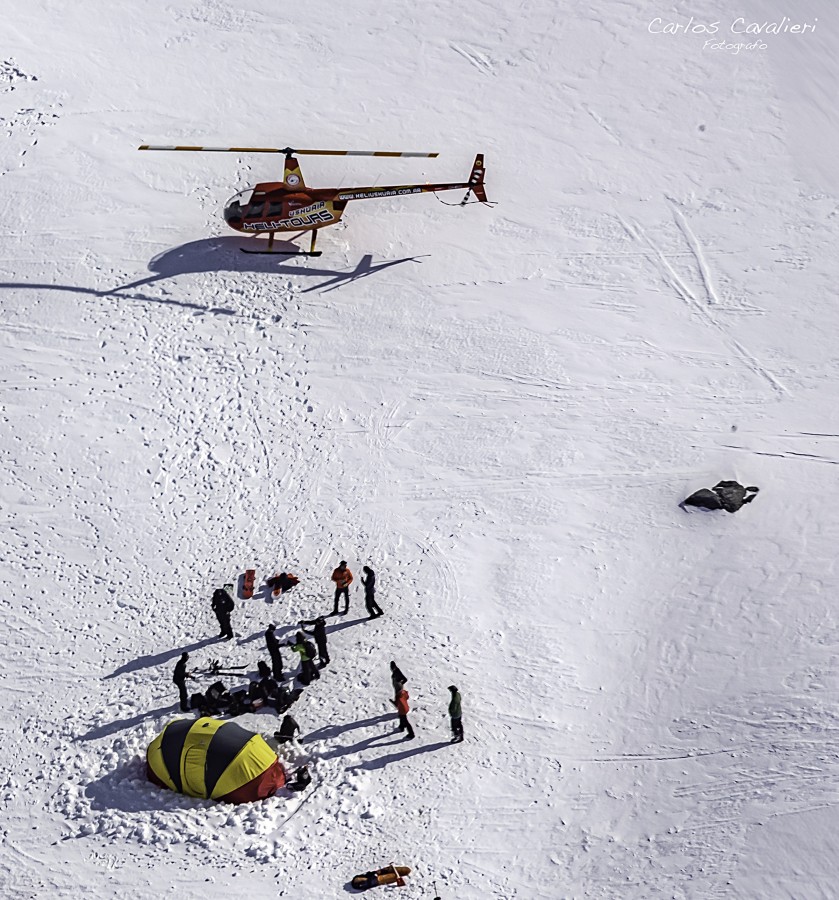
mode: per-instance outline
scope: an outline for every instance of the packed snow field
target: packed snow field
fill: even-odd
[[[835,287],[839,210],[836,188],[836,10],[815,0],[799,13],[769,1],[723,12],[705,0],[673,9],[603,0],[561,14],[556,3],[307,3],[295,9],[202,0],[62,7],[38,1],[6,11],[0,74],[0,177],[5,225],[0,262],[2,410],[2,576],[6,647],[0,658],[4,756],[0,893],[4,897],[343,897],[353,875],[393,862],[413,868],[398,896],[456,898],[820,898],[833,896],[839,786],[839,633],[834,486],[839,460]],[[356,575],[348,615],[328,619],[331,663],[293,708],[303,738],[279,751],[286,768],[310,764],[312,788],[237,807],[177,795],[145,780],[145,747],[179,713],[172,671],[183,649],[196,670],[217,658],[255,670],[269,621],[288,640],[300,619],[331,611],[330,571],[343,558]],[[311,187],[464,180],[476,152],[486,153],[488,197],[498,206],[445,207],[429,195],[351,203],[341,226],[320,232],[320,259],[247,256],[219,216],[225,200],[248,183],[279,178],[280,156],[135,153],[140,142],[440,151],[439,159],[303,158]],[[708,50],[704,33],[651,31],[650,21],[718,23],[721,38],[737,17],[816,24],[814,31],[763,34],[764,50]],[[685,495],[724,477],[762,488],[737,515],[679,509]],[[219,644],[210,595],[251,566],[258,571],[255,598],[236,601],[233,641]],[[403,743],[390,702],[389,660],[406,671],[416,740]],[[383,618],[368,622],[357,578],[364,563],[376,569]],[[449,745],[448,684],[462,691],[466,741]],[[302,584],[274,603],[261,585],[277,570],[297,573]],[[279,723],[266,709],[234,721],[269,736]]]

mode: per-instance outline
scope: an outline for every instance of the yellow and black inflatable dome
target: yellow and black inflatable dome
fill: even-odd
[[[275,754],[260,735],[246,730],[232,722],[203,717],[196,720],[179,719],[172,722],[150,744],[147,751],[147,772],[149,780],[161,786],[190,796],[236,803],[251,802],[269,797],[285,784],[285,774]]]

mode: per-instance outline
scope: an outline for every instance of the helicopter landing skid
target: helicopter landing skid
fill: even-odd
[[[250,254],[266,255],[289,256],[319,257],[322,255],[322,251],[316,251],[312,252],[306,251],[288,251],[260,250],[245,248],[239,248],[242,252]]]
[[[274,251],[273,247],[275,232],[269,232],[266,250],[256,250],[240,247],[243,252],[247,253],[268,255],[301,256],[317,257],[321,255],[321,251],[315,251],[315,247],[317,234],[317,229],[311,229],[311,244],[310,251],[295,250],[293,251]],[[308,232],[304,231],[294,237],[299,237]]]

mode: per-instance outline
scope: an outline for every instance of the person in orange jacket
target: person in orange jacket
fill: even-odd
[[[348,589],[353,580],[353,576],[347,565],[346,561],[342,560],[332,574],[331,579],[336,585],[332,615],[347,614],[349,607],[349,596]],[[342,613],[339,613],[338,605],[340,596],[344,595],[345,607]]]
[[[408,700],[409,698],[408,692],[402,687],[396,695],[396,698],[389,701],[396,707],[399,717],[399,731],[407,731],[406,740],[412,740],[415,736],[413,729],[407,717],[409,710]]]

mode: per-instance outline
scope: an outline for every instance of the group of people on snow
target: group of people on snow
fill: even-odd
[[[332,573],[331,580],[335,583],[334,604],[332,615],[346,615],[349,610],[349,587],[354,577],[345,560],[342,560]],[[376,618],[384,614],[375,599],[376,573],[366,564],[361,570],[365,573],[361,578],[361,582],[364,588],[365,604],[370,619]],[[344,598],[344,609],[339,611],[339,604],[342,597]]]
[[[175,667],[173,681],[178,686],[180,707],[184,712],[197,708],[202,715],[232,714],[253,711],[265,705],[273,706],[279,714],[285,714],[280,729],[274,734],[280,744],[292,740],[300,728],[292,716],[286,712],[302,693],[301,687],[290,691],[283,683],[284,677],[282,648],[286,647],[299,656],[300,668],[297,679],[303,687],[320,678],[320,670],[330,663],[325,616],[318,616],[308,620],[300,620],[294,639],[284,644],[279,640],[275,623],[268,624],[264,636],[271,667],[263,660],[258,661],[259,679],[251,682],[246,690],[229,693],[221,682],[216,682],[207,691],[189,696],[186,685],[189,654],[184,651]],[[405,687],[407,679],[395,662],[390,662],[393,696],[390,701],[398,715],[400,732],[406,732],[406,740],[415,739],[415,732],[409,720],[409,695]],[[231,619],[235,604],[229,591],[223,587],[213,591],[211,607],[219,623],[219,639],[228,640],[234,637]],[[331,580],[335,586],[332,615],[346,615],[349,610],[349,588],[354,579],[346,561],[342,559],[332,573]],[[372,620],[384,614],[376,600],[376,573],[366,564],[361,578],[368,617]],[[463,741],[461,697],[456,686],[450,685],[449,713],[453,743]],[[280,587],[283,592],[299,583],[299,578],[284,572],[285,579]]]

